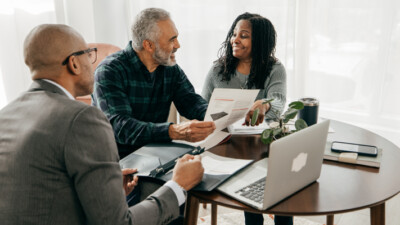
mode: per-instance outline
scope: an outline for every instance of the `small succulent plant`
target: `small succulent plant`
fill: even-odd
[[[306,128],[308,126],[306,122],[302,119],[297,119],[295,122],[295,130],[290,130],[287,124],[290,120],[295,118],[299,110],[304,109],[304,104],[299,101],[294,101],[289,104],[287,109],[281,116],[278,111],[273,111],[275,115],[275,118],[270,118],[275,121],[269,124],[269,128],[264,130],[261,135],[261,141],[265,144],[269,144],[277,139]],[[254,123],[259,113],[255,111],[252,118],[252,124],[254,124],[253,121],[254,119]],[[274,100],[270,99],[263,102],[264,105]],[[257,114],[256,117],[254,114]]]

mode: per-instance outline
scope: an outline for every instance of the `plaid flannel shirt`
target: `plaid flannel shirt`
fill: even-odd
[[[113,128],[121,157],[126,155],[144,145],[153,142],[160,142],[171,141],[168,133],[168,129],[170,125],[167,121],[171,103],[172,101],[181,115],[189,119],[203,120],[208,104],[200,95],[196,94],[192,85],[185,74],[178,65],[169,67],[163,66],[159,66],[151,75],[136,53],[133,49],[130,42],[125,49],[109,56],[99,64],[95,72],[95,79],[94,92],[92,96],[92,104],[103,111],[109,120]]]

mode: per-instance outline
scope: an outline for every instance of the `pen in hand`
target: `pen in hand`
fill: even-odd
[[[124,177],[124,179],[128,179],[129,182],[133,180],[132,179],[135,177],[133,176],[139,172],[137,169],[125,168],[127,169],[122,169],[122,173]]]
[[[136,169],[124,169],[122,170],[123,180],[123,187],[125,191],[125,194],[128,195],[134,188],[138,183],[138,177],[133,175],[139,171]]]
[[[131,179],[133,179],[135,174],[136,174],[140,171],[137,170],[136,171],[130,174],[129,174]]]

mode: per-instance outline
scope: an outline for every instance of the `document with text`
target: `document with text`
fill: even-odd
[[[259,92],[258,89],[249,90],[235,89],[228,89],[216,88],[213,92],[208,107],[204,121],[214,121],[216,126],[216,130],[203,141],[193,143],[185,141],[180,141],[174,140],[174,142],[188,144],[188,145],[204,147],[206,151],[207,150],[215,146],[228,137],[231,133],[223,131],[221,131],[239,120],[243,120],[249,110],[253,104]]]
[[[250,164],[253,160],[236,159],[234,158],[225,157],[214,154],[210,152],[205,152],[201,154],[202,158],[202,162],[204,169],[204,173],[212,175],[231,175],[235,173],[246,166]]]
[[[216,131],[219,131],[238,121],[239,120],[244,118],[249,110],[253,104],[260,90],[258,89],[242,90],[244,89],[232,89],[216,88],[213,92],[211,97],[204,121],[214,121],[216,127]]]

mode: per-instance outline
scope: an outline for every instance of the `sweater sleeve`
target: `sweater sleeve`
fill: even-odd
[[[216,71],[215,70],[215,66],[212,66],[209,71],[205,80],[202,90],[202,97],[208,102],[209,102],[213,91],[215,87],[213,81],[217,75]]]
[[[266,118],[275,118],[276,116],[281,114],[284,108],[286,101],[286,72],[284,66],[280,63],[276,63],[278,64],[275,64],[271,72],[270,80],[269,78],[265,83],[265,88],[266,94],[265,92],[264,98],[269,99],[275,99],[269,104],[271,104],[271,108],[270,109],[266,114]]]

